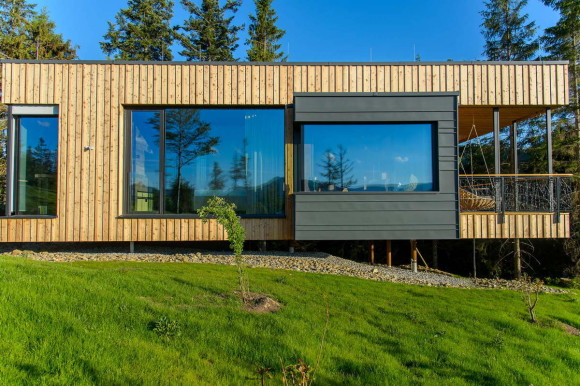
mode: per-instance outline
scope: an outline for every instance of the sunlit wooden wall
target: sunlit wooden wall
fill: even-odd
[[[287,105],[292,103],[294,92],[420,92],[459,91],[461,106],[556,106],[568,103],[567,65],[562,63],[497,65],[471,63],[413,64],[404,65],[282,64],[263,65],[255,64],[210,65],[201,63],[175,64],[127,64],[70,62],[66,63],[3,63],[2,64],[3,102],[10,104],[59,104],[58,202],[57,219],[0,219],[0,242],[13,241],[150,241],[177,240],[222,240],[226,238],[224,231],[214,221],[204,224],[198,219],[122,219],[123,194],[124,105]],[[286,217],[278,219],[243,219],[249,240],[287,240],[293,237],[292,216],[293,165],[291,112],[288,111],[285,137],[286,175]],[[84,151],[84,146],[94,146],[95,151]]]

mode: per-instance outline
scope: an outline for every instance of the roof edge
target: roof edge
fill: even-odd
[[[568,65],[570,61],[468,61],[426,61],[376,62],[229,62],[217,61],[213,62],[187,61],[132,61],[110,60],[33,60],[11,59],[0,59],[0,63],[31,64],[103,64],[126,65],[225,65],[248,65],[252,66],[257,65],[288,66],[313,65],[407,65],[506,65]]]

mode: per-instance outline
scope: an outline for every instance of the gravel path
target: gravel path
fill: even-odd
[[[449,274],[424,271],[414,273],[408,269],[361,263],[323,253],[299,253],[273,252],[248,252],[243,255],[244,262],[251,267],[258,267],[316,273],[350,276],[373,280],[441,287],[470,288],[498,288],[518,290],[526,284],[516,281],[488,279],[473,279],[454,276]],[[59,262],[88,261],[115,261],[204,263],[234,265],[236,261],[231,253],[223,252],[181,252],[174,249],[170,252],[163,252],[145,249],[133,254],[114,252],[110,250],[93,251],[51,252],[41,251],[17,250],[2,252],[5,254],[25,257],[33,260]],[[565,293],[569,291],[547,287],[543,287],[545,292],[558,293]]]

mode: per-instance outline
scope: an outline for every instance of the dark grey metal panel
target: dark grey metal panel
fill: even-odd
[[[436,175],[438,190],[434,192],[307,192],[295,194],[295,238],[299,240],[319,240],[442,239],[454,239],[459,237],[457,142],[457,93],[367,94],[363,93],[347,94],[298,93],[295,98],[295,120],[302,123],[315,122],[321,123],[360,122],[429,122],[435,125],[437,132],[435,136],[437,148],[434,152],[436,159]]]

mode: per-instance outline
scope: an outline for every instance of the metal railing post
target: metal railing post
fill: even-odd
[[[561,189],[562,191],[561,179],[560,177],[556,177],[556,203],[556,208],[554,217],[554,221],[555,223],[559,223],[560,222],[561,202]]]

